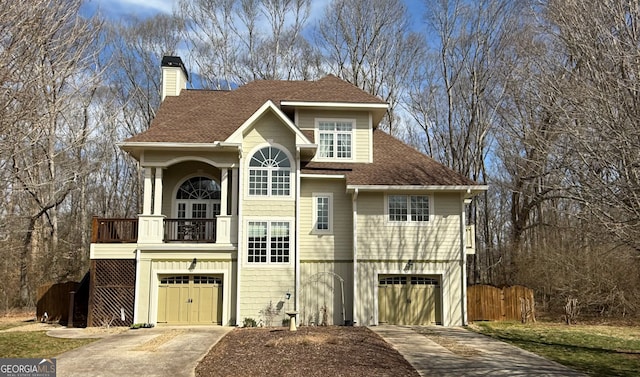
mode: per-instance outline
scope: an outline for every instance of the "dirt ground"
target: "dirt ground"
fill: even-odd
[[[61,328],[62,326],[53,322],[40,322],[35,320],[35,312],[15,311],[11,311],[0,315],[0,332],[21,332],[42,331],[46,331]],[[88,327],[81,330],[88,335],[106,336],[119,333],[130,330],[128,327]],[[11,324],[11,326],[3,330],[3,324]]]
[[[299,327],[298,332],[290,332],[284,328],[247,328],[235,329],[224,337],[203,359],[196,369],[196,377],[222,376],[323,376],[418,376],[418,374],[400,354],[372,331],[364,327],[307,327]]]

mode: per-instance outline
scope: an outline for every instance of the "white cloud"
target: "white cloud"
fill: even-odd
[[[123,6],[130,6],[136,8],[145,8],[151,11],[162,13],[171,13],[175,4],[177,4],[177,0],[116,0],[115,3],[119,3]],[[107,4],[110,0],[99,0]]]

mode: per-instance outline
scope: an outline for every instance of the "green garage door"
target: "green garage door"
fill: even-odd
[[[195,275],[173,275],[161,277],[158,292],[158,323],[177,324],[221,324],[222,318],[222,280],[221,276]]]
[[[378,294],[378,323],[383,324],[420,325],[441,324],[441,290],[438,277],[428,276],[386,275],[381,275],[379,279]]]

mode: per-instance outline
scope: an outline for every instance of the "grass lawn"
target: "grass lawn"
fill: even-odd
[[[628,326],[574,325],[570,326],[558,324],[540,322],[532,324],[524,324],[509,322],[479,322],[469,326],[473,330],[512,344],[593,376],[637,376],[640,370],[640,328]]]
[[[17,331],[15,332],[4,332],[0,333],[0,358],[52,358],[62,353],[76,348],[92,342],[98,339],[69,339],[55,338],[47,336],[45,331],[37,331],[27,332]]]
[[[25,324],[25,322],[21,321],[12,321],[8,322],[0,322],[0,331],[15,327],[24,326]]]

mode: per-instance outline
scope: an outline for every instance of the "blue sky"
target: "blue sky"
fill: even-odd
[[[109,19],[117,19],[132,15],[141,18],[149,17],[157,13],[170,13],[177,0],[85,0],[84,10],[88,13],[92,13],[97,9]],[[421,28],[421,21],[424,11],[423,0],[404,0],[409,10],[412,19],[412,23],[415,28]],[[320,17],[324,8],[331,0],[312,0],[312,8],[311,12],[312,22],[314,17]]]

